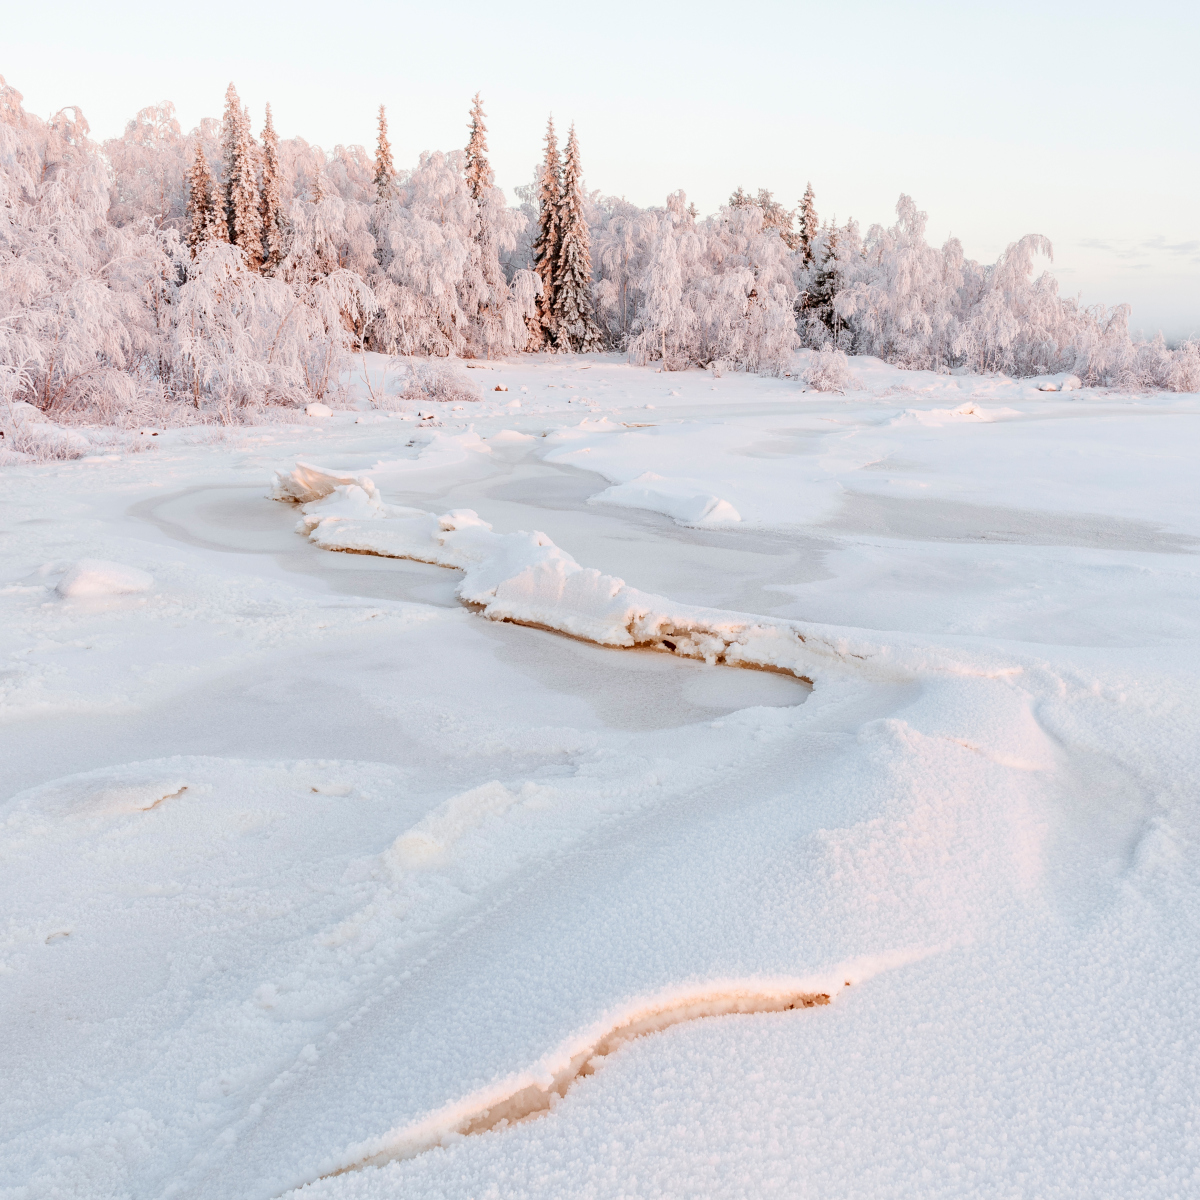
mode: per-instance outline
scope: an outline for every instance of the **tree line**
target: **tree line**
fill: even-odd
[[[813,187],[789,210],[768,192],[736,189],[717,213],[702,218],[681,190],[648,209],[585,187],[579,139],[573,126],[561,153],[551,119],[540,163],[511,206],[494,182],[482,100],[474,97],[464,149],[424,153],[410,169],[395,166],[382,106],[374,155],[357,146],[322,148],[276,134],[269,105],[258,137],[232,83],[222,116],[183,134],[170,103],[143,109],[120,137],[96,144],[76,107],[44,120],[23,111],[20,94],[0,80],[0,399],[23,399],[50,413],[125,422],[216,412],[230,420],[268,405],[325,396],[358,351],[424,356],[497,357],[528,352],[620,351],[663,368],[784,373],[801,345],[832,355],[864,352],[913,369],[998,371],[1020,375],[1071,370],[1088,382],[1121,387],[1200,389],[1200,353],[1194,344],[1134,343],[1127,334],[1128,308],[1087,307],[1061,294],[1051,273],[1034,271],[1050,244],[1036,234],[1019,239],[992,265],[971,261],[953,238],[938,248],[925,241],[926,216],[903,195],[892,226],[819,221]]]

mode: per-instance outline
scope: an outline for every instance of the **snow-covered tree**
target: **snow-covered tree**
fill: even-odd
[[[218,211],[216,192],[202,144],[197,139],[192,166],[188,175],[186,218],[186,241],[193,258],[203,244],[213,239],[226,240],[227,229]]]
[[[460,305],[471,327],[467,335],[468,345],[489,357],[523,348],[529,337],[524,317],[533,314],[524,312],[536,291],[536,282],[522,278],[518,285],[519,298],[512,295],[500,264],[499,253],[515,245],[515,232],[524,219],[507,208],[501,191],[494,186],[494,178],[487,155],[486,129],[481,97],[478,92],[473,99],[469,141],[465,151],[464,172],[467,189],[474,206],[471,255],[459,287]],[[519,329],[513,326],[514,312],[522,309],[522,323]]]
[[[139,349],[151,349],[142,297],[109,281],[110,268],[127,256],[132,267],[148,235],[127,234],[108,223],[110,185],[107,167],[89,136],[87,122],[77,108],[64,109],[45,122],[22,111],[20,93],[0,81],[0,366],[18,396],[55,415],[86,406],[108,389],[129,395],[137,385],[129,373]]]
[[[935,367],[952,362],[961,316],[958,293],[963,281],[963,260],[959,244],[952,240],[941,253],[923,239],[928,216],[918,210],[910,197],[902,195],[897,205],[898,223],[887,229],[877,225],[869,230],[863,265],[852,282],[837,297],[837,312],[855,330],[855,348],[909,367]]]
[[[852,340],[844,318],[838,309],[838,298],[849,279],[856,277],[861,266],[862,244],[857,224],[852,220],[843,227],[838,226],[836,220],[819,230],[811,243],[813,263],[797,271],[798,289],[802,294],[798,305],[800,332],[805,343],[819,348],[830,341],[839,347]]]
[[[681,221],[677,213],[669,211],[659,217],[648,261],[638,285],[645,299],[638,319],[639,331],[631,344],[631,352],[639,365],[659,360],[667,370],[683,369],[693,361],[693,339],[698,320],[695,310],[685,299],[685,273],[690,273],[691,261],[698,257],[698,239],[693,231],[679,228]]]
[[[595,290],[599,318],[604,321],[610,342],[623,348],[627,346],[643,303],[640,284],[644,277],[658,224],[658,213],[644,211],[622,198],[608,197],[594,207],[594,219],[589,222],[593,233],[598,278]]]
[[[769,374],[782,374],[798,341],[793,314],[794,293],[788,246],[779,225],[768,223],[767,215],[758,204],[728,208],[718,217],[708,220],[699,232],[703,247],[702,267],[693,282],[690,302],[697,314],[697,335],[690,357],[701,365],[717,364]]]
[[[224,161],[224,207],[230,243],[240,248],[247,266],[254,271],[258,269],[263,259],[262,226],[256,177],[256,150],[251,133],[248,110],[242,108],[235,86],[231,81],[226,92],[226,105],[222,129]]]
[[[277,137],[273,124],[270,103],[265,106],[265,120],[262,132],[262,171],[259,209],[262,231],[261,239],[263,268],[269,273],[276,269],[287,251],[287,217],[280,193],[280,168]]]
[[[815,205],[815,197],[811,182],[809,182],[800,204],[798,239],[803,265],[807,267],[813,265],[814,259],[813,242],[818,230],[818,221]]]
[[[391,193],[395,174],[391,147],[389,142],[385,106],[380,104],[378,114],[378,129],[374,165],[374,174],[373,181],[377,198],[380,203],[386,202]]]
[[[560,210],[562,195],[562,170],[552,116],[548,121],[545,142],[545,155],[539,182],[537,235],[532,248],[533,265],[541,284],[534,321],[534,348],[554,344],[554,304],[556,295],[555,276],[561,241]]]
[[[293,203],[291,217],[292,236],[290,249],[277,274],[289,285],[294,301],[282,330],[286,340],[276,345],[273,360],[299,369],[306,391],[321,397],[335,381],[348,353],[361,345],[361,335],[378,304],[369,287],[357,273],[340,265],[337,241],[346,231],[348,202],[330,195],[318,206],[299,199]]]
[[[486,129],[480,92],[475,94],[472,103],[470,130],[470,135],[466,151],[464,171],[471,196],[478,202],[492,185],[493,177],[487,155]]]
[[[728,204],[729,208],[756,207],[761,211],[764,227],[779,229],[781,238],[789,250],[795,249],[800,243],[800,235],[795,232],[794,227],[795,214],[776,201],[769,190],[760,188],[756,196],[752,197],[739,186],[731,196]],[[694,220],[697,215],[693,204],[691,215]]]
[[[103,144],[102,152],[110,167],[112,183],[108,219],[114,225],[125,227],[139,221],[148,222],[154,229],[183,228],[189,154],[172,102],[166,101],[140,109],[120,138],[110,139]]]
[[[533,314],[538,281],[531,271],[517,270],[509,286],[496,266],[496,277],[504,290],[491,288],[484,274],[479,236],[480,224],[486,220],[495,248],[513,247],[523,217],[506,209],[499,188],[487,187],[479,201],[473,196],[464,171],[465,154],[461,152],[424,154],[417,168],[409,173],[391,201],[375,213],[381,260],[368,279],[380,305],[371,334],[374,345],[390,353],[450,355],[501,355],[521,350],[529,338],[524,319]]]
[[[589,228],[584,215],[584,192],[577,136],[572,124],[567,142],[560,203],[560,241],[553,284],[553,315],[555,343],[558,348],[576,351],[592,351],[602,348],[602,337],[593,317],[592,274]]]

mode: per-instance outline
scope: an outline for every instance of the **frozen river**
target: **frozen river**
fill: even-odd
[[[320,422],[220,431],[162,431],[153,452],[0,472],[0,1021],[0,1196],[272,1198],[297,1189],[331,1200],[487,1196],[1180,1196],[1200,1180],[1195,1120],[1200,933],[1196,746],[1200,746],[1200,408],[1194,395],[1038,394],[1033,383],[903,372],[861,359],[847,395],[806,392],[796,379],[657,373],[601,357],[486,364],[486,400],[462,409],[339,412]],[[270,500],[300,462],[350,482],[326,499]],[[93,594],[64,595],[68,578],[93,579]]]

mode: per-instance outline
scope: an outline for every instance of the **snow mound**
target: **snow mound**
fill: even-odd
[[[68,598],[107,596],[144,592],[153,587],[153,576],[144,571],[118,563],[100,559],[82,559],[71,566],[59,581],[55,589],[60,596]]]
[[[589,503],[617,505],[659,512],[671,517],[680,525],[707,525],[740,522],[742,517],[729,502],[716,496],[693,488],[685,483],[666,479],[650,471],[627,483],[612,486],[589,499]]]
[[[915,423],[929,427],[937,428],[949,423],[965,421],[992,422],[1001,417],[1021,416],[1019,410],[1003,407],[988,409],[973,400],[968,400],[953,409],[906,409],[903,413],[889,421],[888,425],[897,425]]]
[[[1076,374],[1068,374],[1064,376],[1056,376],[1038,385],[1038,390],[1044,392],[1068,392],[1082,388],[1082,382]]]

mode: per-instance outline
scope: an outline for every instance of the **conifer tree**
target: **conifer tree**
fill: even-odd
[[[211,238],[217,216],[213,185],[202,143],[198,139],[193,163],[188,176],[188,189],[186,215],[187,225],[186,241],[194,258],[201,246]]]
[[[262,134],[262,171],[260,213],[262,232],[263,269],[270,272],[281,262],[286,252],[286,217],[281,204],[279,185],[279,167],[277,137],[273,124],[270,103],[265,109],[265,122]]]
[[[800,219],[799,242],[804,266],[811,266],[814,261],[814,253],[812,244],[818,230],[818,222],[815,206],[815,197],[810,181],[801,202]]]
[[[394,175],[393,159],[388,134],[385,108],[381,103],[378,115],[378,132],[375,163],[374,183],[379,203],[385,202],[390,196]]]
[[[487,156],[486,128],[480,93],[476,93],[472,105],[469,141],[466,150],[465,177],[469,194],[476,210],[474,264],[478,271],[478,281],[467,304],[468,311],[490,335],[485,333],[484,339],[490,354],[490,344],[501,319],[501,314],[508,299],[508,289],[498,257],[493,207],[497,200],[493,174]]]
[[[224,207],[229,241],[243,251],[247,264],[253,269],[259,269],[262,258],[262,239],[258,192],[255,174],[255,148],[251,134],[248,110],[243,110],[234,85],[230,83],[226,95],[226,107],[223,122],[223,142],[225,175],[224,184]]]
[[[556,331],[556,344],[559,348],[585,352],[599,350],[602,344],[600,332],[593,318],[592,281],[592,266],[590,254],[590,232],[583,210],[583,185],[577,138],[573,124],[567,142],[559,210],[560,244],[555,270],[553,315]]]
[[[487,190],[492,186],[493,178],[487,156],[486,127],[483,122],[484,114],[480,92],[473,99],[470,128],[471,132],[466,151],[466,178],[471,195],[478,203],[484,199]]]
[[[555,269],[561,242],[560,213],[562,186],[561,164],[552,116],[548,121],[546,136],[546,152],[539,189],[538,232],[532,248],[534,269],[541,282],[542,291],[537,301],[536,324],[536,341],[553,343],[555,284]]]
[[[839,231],[835,221],[829,228],[826,236],[821,263],[814,280],[811,304],[820,319],[836,340],[842,324],[834,304],[841,287],[840,272],[838,258]]]

